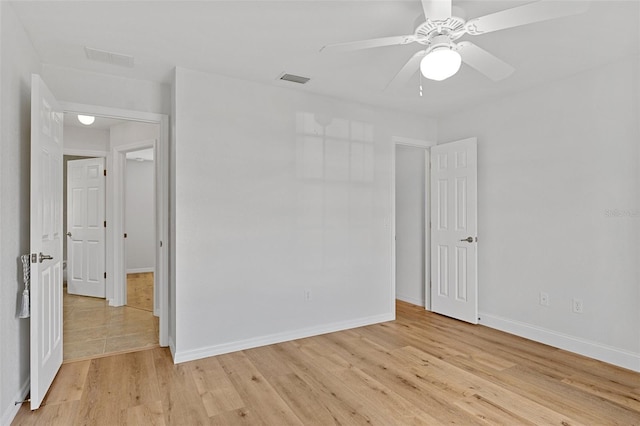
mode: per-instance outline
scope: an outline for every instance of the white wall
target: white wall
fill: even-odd
[[[425,306],[425,197],[426,193],[425,182],[425,148],[401,145],[396,145],[395,187],[396,221],[396,298],[420,306]]]
[[[439,121],[440,142],[478,136],[479,212],[479,306],[483,323],[640,371],[640,325],[639,249],[640,224],[639,143],[639,102],[638,65],[636,60],[612,64],[464,112],[454,114]],[[584,314],[571,313],[571,298],[583,299]],[[550,295],[550,307],[541,306],[538,301],[540,291]]]
[[[436,133],[432,120],[296,91],[187,70],[177,69],[175,87],[175,243],[176,360],[181,361],[287,339],[391,319],[394,315],[391,261],[391,196],[393,135],[423,139]],[[304,301],[306,292],[311,291],[311,301]]]
[[[110,146],[112,150],[116,148],[139,142],[155,140],[159,138],[160,130],[158,124],[131,121],[127,121],[120,124],[115,125],[110,128]]]
[[[70,102],[154,113],[169,114],[171,108],[170,85],[141,80],[138,80],[56,66],[49,64],[42,64],[42,77],[58,100]]]
[[[125,241],[126,253],[126,273],[153,272],[155,265],[155,228],[154,165],[154,161],[144,161],[140,162],[133,160],[126,160],[125,195],[125,226],[127,237]]]
[[[29,319],[17,319],[18,304],[23,287],[19,255],[29,252],[30,112],[30,97],[31,73],[38,73],[40,69],[38,58],[30,41],[9,3],[2,1],[0,7],[0,224],[0,424],[9,424],[20,406],[15,406],[13,401],[25,399],[29,386]]]
[[[64,150],[77,150],[101,152],[105,154],[108,153],[110,140],[109,130],[105,129],[98,129],[87,127],[81,128],[81,127],[65,125],[63,130],[64,142]]]

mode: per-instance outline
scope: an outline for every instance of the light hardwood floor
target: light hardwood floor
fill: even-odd
[[[153,273],[148,272],[146,273],[135,273],[127,274],[127,306],[151,312],[153,311]]]
[[[96,357],[114,353],[158,346],[158,318],[152,314],[153,277],[152,273],[144,274],[130,274],[127,279],[128,302],[132,302],[126,306],[118,307],[110,307],[105,299],[72,295],[64,291],[63,300],[64,305],[63,310],[64,319],[63,324],[63,358],[65,362]]]
[[[432,425],[447,424],[470,425],[640,425],[640,374],[599,362],[481,326],[474,326],[426,312],[421,308],[399,302],[396,321],[223,355],[175,365],[167,349],[159,348],[63,365],[41,409],[31,413],[25,403],[16,418],[13,425],[102,425],[126,424],[139,425],[332,425]]]

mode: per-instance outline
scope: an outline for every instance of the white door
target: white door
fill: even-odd
[[[88,159],[68,161],[67,166],[67,290],[69,294],[106,298],[105,277],[105,192],[104,158],[91,158]]]
[[[30,229],[31,275],[30,365],[31,401],[31,409],[38,409],[62,362],[63,357],[62,346],[62,216],[63,212],[62,199],[62,147],[63,113],[56,100],[38,75],[32,75],[31,117],[31,146]]]
[[[476,324],[478,320],[477,238],[477,144],[476,137],[460,141],[438,145],[431,148],[431,271],[431,281],[432,311],[461,320]]]

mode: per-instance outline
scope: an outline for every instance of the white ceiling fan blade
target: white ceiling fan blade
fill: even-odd
[[[565,1],[549,0],[542,0],[532,3],[469,20],[465,26],[469,34],[481,34],[552,19],[584,13],[589,7],[588,1],[580,0]]]
[[[442,20],[446,20],[452,16],[452,0],[421,0],[426,19],[433,21]]]
[[[402,36],[395,36],[380,38],[358,41],[342,43],[332,44],[324,46],[320,49],[320,52],[341,52],[380,47],[386,46],[408,44],[416,40],[414,35],[404,35]]]
[[[419,68],[421,59],[426,55],[424,50],[416,53],[411,57],[403,67],[386,86],[384,90],[393,89],[397,89],[402,87],[406,85],[406,84],[416,72]]]
[[[492,54],[472,43],[467,41],[458,43],[456,49],[461,56],[463,62],[485,75],[494,81],[502,80],[512,74],[515,70],[512,66],[499,59]]]

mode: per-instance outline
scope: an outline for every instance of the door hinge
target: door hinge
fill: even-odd
[[[106,176],[107,176],[107,171],[105,168],[103,171],[103,175]]]
[[[107,276],[107,274],[105,271],[104,273],[104,277],[106,280]]]
[[[105,229],[107,226],[107,221],[105,221],[103,222]]]

